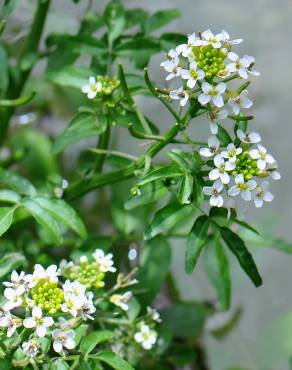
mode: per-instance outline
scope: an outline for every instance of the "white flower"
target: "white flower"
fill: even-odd
[[[242,199],[246,201],[250,201],[252,199],[252,195],[251,191],[255,189],[257,185],[256,181],[254,180],[250,180],[246,182],[245,183],[244,177],[241,173],[235,177],[235,185],[231,187],[228,191],[228,195],[233,196],[231,197],[236,196],[239,194],[241,194]]]
[[[66,313],[69,312],[73,317],[77,317],[79,311],[83,305],[86,300],[86,297],[84,296],[77,296],[71,293],[66,293],[64,294],[65,304],[64,302],[61,306],[61,310]]]
[[[217,33],[219,34],[214,35],[210,29],[209,29],[201,33],[201,42],[199,41],[197,41],[196,45],[200,46],[211,45],[216,49],[220,48],[222,44],[221,41],[223,40],[223,36],[225,36],[221,33]]]
[[[182,69],[183,68],[179,67],[179,59],[177,51],[173,49],[171,49],[168,53],[167,55],[168,59],[160,64],[166,71],[170,73],[166,78],[166,80],[170,80],[176,77],[181,75]]]
[[[256,132],[252,132],[248,134],[239,129],[238,129],[236,133],[238,138],[243,142],[249,144],[256,144],[261,142],[261,136]]]
[[[229,176],[228,172],[233,170],[236,166],[235,162],[227,161],[226,163],[221,155],[217,155],[214,159],[214,164],[217,167],[209,172],[209,176],[210,180],[215,180],[220,179],[223,184],[228,184],[230,180],[230,176]]]
[[[162,321],[160,317],[160,313],[155,309],[149,306],[147,308],[147,313],[151,318],[154,321],[158,323],[160,323]]]
[[[197,41],[200,40],[196,35],[195,33],[188,35],[188,40],[187,44],[182,44],[177,47],[176,50],[178,54],[182,54],[185,57],[190,59],[194,59],[194,56],[192,48],[195,46],[196,46]]]
[[[281,175],[278,170],[278,166],[276,162],[270,165],[269,166],[266,170],[274,180],[279,180],[281,179]]]
[[[75,333],[72,329],[67,331],[64,331],[59,329],[55,329],[52,333],[54,351],[58,353],[62,352],[64,347],[65,348],[71,350],[75,348],[76,343],[75,342]]]
[[[188,80],[187,82],[187,86],[192,89],[193,88],[194,88],[198,80],[199,80],[203,79],[205,75],[204,71],[197,68],[197,63],[196,61],[192,61],[190,64],[189,68],[187,71],[186,69],[182,70],[181,75],[182,79],[184,79]]]
[[[134,338],[137,343],[141,344],[144,349],[146,350],[150,350],[156,342],[157,340],[157,333],[153,330],[151,330],[149,326],[145,324],[142,324],[139,332],[135,333]]]
[[[46,270],[42,265],[38,264],[37,263],[34,267],[34,271],[32,275],[30,274],[26,275],[25,278],[28,283],[30,288],[33,288],[37,284],[39,280],[47,280],[50,282],[58,282],[58,277],[59,271],[56,265],[50,265]]]
[[[70,282],[72,281],[66,280],[63,286],[64,293],[71,293],[76,296],[85,296],[86,289],[85,285],[82,284],[78,281]]]
[[[228,149],[221,152],[221,156],[226,159],[227,159],[232,162],[235,162],[236,160],[237,155],[241,154],[242,152],[242,148],[236,148],[234,144],[232,143],[228,144],[228,145],[226,149]]]
[[[241,108],[246,108],[246,109],[250,108],[253,104],[253,103],[248,97],[247,99],[248,91],[249,90],[244,90],[236,97],[231,97],[228,101],[228,102],[232,109],[234,114],[237,115],[240,113]]]
[[[25,287],[22,285],[21,284],[18,288],[14,289],[10,288],[6,288],[4,291],[4,295],[7,300],[8,300],[4,305],[4,309],[5,311],[9,311],[17,307],[21,306],[22,302],[23,304],[23,299],[22,297],[25,292]]]
[[[257,159],[257,167],[261,170],[265,170],[268,164],[272,164],[275,163],[275,160],[272,155],[267,153],[267,149],[265,147],[260,144],[258,144],[257,147],[257,149],[251,149],[249,152],[251,158],[256,159]]]
[[[92,292],[88,292],[86,302],[85,300],[80,310],[80,315],[85,321],[89,319],[94,321],[94,317],[90,315],[96,312],[96,309],[93,303],[93,300],[94,296]]]
[[[217,122],[224,119],[228,116],[228,112],[225,110],[221,110],[215,107],[208,113],[208,115],[211,121],[210,126],[210,130],[213,135],[217,135],[218,131],[218,125],[216,122],[217,120]]]
[[[110,253],[106,255],[105,255],[103,250],[97,248],[93,254],[93,256],[98,264],[99,264],[99,267],[102,272],[115,272],[117,268],[113,267],[114,262],[112,261],[113,255]]]
[[[169,93],[170,98],[176,100],[180,100],[180,104],[182,107],[186,105],[189,99],[189,95],[188,92],[183,89],[183,87],[181,87],[178,89],[170,91],[170,95]]]
[[[9,287],[15,289],[24,284],[26,289],[25,273],[23,271],[19,274],[14,270],[11,274],[11,282],[3,282],[3,285],[7,287]]]
[[[13,336],[17,328],[18,327],[22,324],[22,320],[16,317],[14,317],[9,313],[11,312],[0,311],[0,327],[7,328],[7,337],[9,338]]]
[[[25,355],[28,357],[34,358],[38,353],[40,349],[40,346],[38,342],[34,339],[30,339],[30,340],[23,342],[22,347],[22,349]]]
[[[87,94],[87,96],[89,99],[93,99],[96,97],[97,93],[101,91],[102,89],[102,83],[96,81],[95,77],[89,77],[89,83],[83,86],[82,87],[81,89],[83,93]]]
[[[246,79],[248,78],[248,74],[252,74],[258,77],[259,73],[255,71],[251,71],[251,66],[253,65],[255,61],[254,57],[246,55],[244,55],[241,59],[236,53],[232,52],[228,52],[228,58],[234,63],[231,63],[226,66],[227,70],[231,73],[237,72],[241,78]]]
[[[205,148],[200,148],[199,152],[201,156],[203,156],[209,158],[214,156],[219,153],[220,142],[219,141],[216,136],[212,136],[208,138],[208,148],[204,147]]]
[[[267,181],[263,181],[260,186],[258,186],[255,190],[255,197],[254,201],[256,208],[261,208],[263,205],[264,201],[267,202],[271,202],[274,198],[273,194],[269,191],[267,190],[269,187],[269,182]]]
[[[43,317],[43,313],[41,308],[36,306],[32,310],[32,316],[24,319],[23,322],[23,326],[26,328],[35,328],[37,336],[42,337],[46,336],[47,328],[51,326],[55,323],[54,322],[53,318],[49,316],[45,317]]]
[[[224,186],[220,180],[216,180],[211,187],[203,187],[203,193],[209,196],[210,196],[210,204],[211,206],[220,207],[222,206],[224,202],[223,198],[221,194],[223,190]]]
[[[221,38],[224,43],[231,46],[234,45],[235,45],[239,44],[243,42],[243,39],[237,39],[231,40],[230,35],[224,30],[222,30],[220,34],[221,34]]]
[[[205,81],[202,85],[202,89],[203,93],[199,95],[198,100],[200,104],[205,105],[211,101],[213,102],[216,107],[220,108],[224,105],[224,101],[222,95],[225,92],[226,88],[226,84],[224,83],[219,83],[218,85],[214,86],[213,86],[206,82]]]
[[[122,295],[118,294],[112,295],[109,300],[111,300],[109,301],[122,309],[122,310],[127,311],[128,311],[129,307],[127,303],[132,297],[132,293],[131,292],[127,292]]]

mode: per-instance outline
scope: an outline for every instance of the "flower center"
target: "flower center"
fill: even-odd
[[[31,291],[32,298],[36,306],[40,307],[45,311],[52,315],[60,311],[62,303],[64,302],[64,294],[62,290],[58,286],[57,282],[49,282],[48,279],[41,279],[37,284]]]
[[[232,175],[235,176],[241,173],[244,177],[245,181],[251,180],[253,176],[257,176],[259,175],[259,171],[257,167],[257,160],[250,157],[248,151],[244,151],[246,152],[243,152],[237,156],[236,164],[236,168],[232,171]]]
[[[226,74],[226,68],[224,64],[224,61],[226,57],[226,53],[221,49],[216,49],[211,45],[207,45],[209,46],[193,47],[193,51],[195,55],[198,65],[205,73],[206,79],[211,79],[217,76],[222,76]],[[212,42],[217,42],[217,40],[213,40]]]

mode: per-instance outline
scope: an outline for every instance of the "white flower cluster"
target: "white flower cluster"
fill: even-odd
[[[0,311],[0,327],[7,328],[7,338],[12,337],[16,332],[17,328],[22,327],[33,330],[29,340],[22,344],[23,352],[29,357],[33,357],[38,354],[40,347],[37,339],[47,336],[51,337],[54,351],[62,354],[66,350],[72,350],[75,346],[75,328],[83,321],[95,319],[92,315],[97,311],[94,302],[94,293],[87,288],[96,289],[102,285],[101,281],[105,272],[115,272],[112,259],[112,254],[105,255],[102,250],[98,249],[92,254],[94,261],[90,264],[85,256],[80,257],[80,270],[76,269],[77,265],[72,262],[67,263],[64,270],[64,263],[58,268],[55,264],[45,268],[39,264],[35,265],[34,270],[32,274],[12,272],[10,281],[3,283],[5,287],[4,294],[6,301]],[[61,280],[64,271],[69,269],[74,271],[76,280],[67,279]],[[25,312],[25,319],[21,318],[12,314],[12,310],[17,309]],[[78,279],[78,272],[82,272],[79,277],[86,283],[82,284]],[[96,280],[100,281],[98,285],[94,284]]]
[[[154,330],[155,324],[156,323],[160,323],[161,321],[160,314],[156,310],[151,307],[147,307],[147,311],[146,320],[144,321],[139,322],[137,326],[138,330],[134,335],[134,340],[144,348],[142,349],[149,350],[156,344],[158,336],[157,332]]]
[[[210,196],[210,205],[220,207],[224,204],[224,195],[227,197],[234,197],[240,194],[242,199],[250,202],[253,198],[256,208],[262,207],[264,202],[271,202],[274,198],[271,192],[268,190],[269,182],[263,179],[270,178],[277,180],[281,178],[281,176],[277,169],[277,163],[272,155],[268,153],[266,148],[260,144],[261,138],[259,134],[254,132],[247,134],[241,130],[237,130],[237,138],[241,141],[237,146],[232,142],[225,148],[221,148],[219,140],[216,136],[211,136],[208,140],[208,147],[199,149],[201,156],[206,159],[208,164],[211,168],[209,175],[209,180],[214,181],[212,186],[205,186],[203,189],[204,194]]]
[[[161,63],[161,66],[169,73],[165,80],[179,79],[182,85],[171,91],[169,95],[170,99],[179,100],[181,106],[185,106],[190,99],[197,100],[202,107],[206,107],[212,122],[211,127],[212,134],[217,134],[218,128],[215,121],[225,119],[228,115],[228,110],[221,110],[224,105],[228,103],[234,115],[239,115],[242,109],[250,108],[253,103],[247,96],[248,92],[246,89],[233,91],[228,89],[227,84],[221,81],[223,79],[227,80],[235,78],[246,79],[251,75],[258,75],[260,74],[252,69],[255,62],[254,57],[246,55],[240,57],[231,50],[233,46],[242,42],[242,39],[232,40],[227,32],[223,31],[215,35],[209,29],[196,36],[195,33],[188,36],[188,42],[170,50],[167,55],[167,60]]]

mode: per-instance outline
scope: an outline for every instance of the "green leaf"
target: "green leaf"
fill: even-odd
[[[101,28],[104,24],[104,17],[101,15],[93,11],[88,11],[85,15],[80,26],[80,29],[79,34],[91,34]]]
[[[127,58],[134,61],[137,67],[137,68],[141,68],[146,67],[148,63],[151,56],[161,50],[161,46],[158,40],[142,37],[143,36],[138,36],[117,46],[114,51],[118,57]]]
[[[25,208],[36,220],[49,234],[57,244],[62,242],[62,234],[59,223],[54,217],[52,217],[50,213],[45,210],[41,207],[40,207],[38,203],[32,199],[25,199],[22,203],[22,204]]]
[[[78,67],[74,66],[66,66],[58,70],[50,70],[47,74],[47,78],[51,81],[61,86],[73,87],[79,89],[88,82],[88,78],[93,75],[95,75],[93,71],[87,68]]]
[[[126,210],[130,210],[135,208],[157,202],[159,200],[166,195],[169,191],[165,185],[164,186],[163,182],[158,181],[156,182],[152,182],[147,184],[139,189],[139,193],[136,195],[130,198],[125,204],[125,208]]]
[[[234,222],[246,229],[252,232],[257,235],[260,235],[260,233],[253,227],[247,223],[243,221],[237,219],[233,219]]]
[[[182,205],[176,201],[172,201],[174,202],[168,204],[157,212],[154,217],[153,221],[151,223],[146,229],[144,233],[144,238],[147,240],[152,238],[161,233],[167,232],[168,231],[183,219],[189,216],[193,212],[193,208],[189,205]]]
[[[221,235],[226,244],[237,259],[240,265],[252,281],[256,287],[260,286],[262,284],[262,280],[252,256],[249,252],[244,243],[242,239],[236,234],[229,229],[225,227],[221,227],[220,230]]]
[[[187,173],[186,173],[181,182],[180,188],[179,191],[178,198],[181,204],[189,204],[190,202],[190,198],[193,191],[193,178],[191,174]]]
[[[114,337],[114,333],[110,331],[98,331],[90,333],[87,337],[83,338],[80,344],[80,350],[82,354],[86,356],[87,355],[94,350],[97,345],[103,342],[106,342],[110,340]]]
[[[126,28],[131,28],[135,26],[140,24],[145,21],[148,16],[148,12],[143,9],[137,8],[133,8],[135,9],[130,9],[126,10]]]
[[[104,16],[108,29],[108,40],[110,45],[112,45],[115,40],[121,35],[124,29],[126,24],[125,11],[121,1],[117,0],[112,0],[107,6],[105,10]]]
[[[5,256],[0,259],[0,278],[1,278],[12,271],[20,267],[20,266],[24,266],[26,262],[25,256],[19,253],[7,253],[9,254],[5,254]]]
[[[223,146],[227,146],[228,144],[232,142],[232,140],[229,134],[226,129],[219,125],[218,126],[218,132],[216,136],[217,136],[220,142]]]
[[[4,5],[2,7],[2,11],[3,17],[7,17],[7,16],[11,15],[11,14],[14,10],[17,5],[17,4],[19,0],[5,0],[4,3]]]
[[[87,235],[86,229],[83,222],[79,216],[73,208],[67,203],[61,199],[53,199],[41,197],[37,197],[33,199],[40,207],[47,211],[57,220],[61,221],[65,225],[74,231],[84,239],[88,236]]]
[[[13,215],[16,209],[16,205],[15,207],[1,207],[0,210],[0,236],[2,235],[8,230],[12,223],[13,219]]]
[[[163,27],[181,15],[180,11],[174,8],[172,9],[167,9],[159,11],[155,13],[147,19],[144,25],[145,32],[148,33],[152,32],[155,30]]]
[[[70,366],[67,364],[68,363],[60,359],[56,359],[58,360],[53,360],[49,365],[49,370],[66,370],[70,369]]]
[[[177,177],[181,177],[183,176],[183,172],[175,165],[168,165],[170,166],[165,166],[155,169],[150,172],[145,176],[138,182],[138,186],[144,185],[153,181],[159,180],[170,179]]]
[[[286,242],[285,240],[281,239],[274,238],[270,236],[266,235],[255,235],[252,233],[248,231],[243,231],[239,233],[245,241],[253,246],[274,249],[288,254],[292,254],[292,243],[290,242]]]
[[[54,153],[58,153],[62,151],[67,147],[72,144],[87,138],[97,137],[98,134],[104,131],[105,127],[101,124],[98,124],[97,117],[90,113],[80,113],[76,116],[75,116],[63,133],[58,137],[53,145],[53,149]]]
[[[0,183],[5,185],[19,193],[24,195],[33,196],[37,194],[37,192],[34,186],[25,178],[12,171],[6,170],[0,168]]]
[[[98,359],[100,361],[105,363],[111,367],[112,368],[118,370],[135,370],[133,367],[116,354],[114,352],[104,351],[106,352],[101,352],[95,355],[94,358]]]
[[[210,281],[214,287],[216,291],[220,305],[222,311],[228,310],[230,306],[231,294],[231,283],[229,263],[228,259],[226,255],[222,246],[219,241],[212,238],[207,244],[205,250],[205,270],[207,274]]]
[[[137,279],[139,282],[133,289],[140,293],[137,297],[142,307],[145,307],[151,303],[159,291],[167,275],[170,268],[171,258],[171,249],[169,244],[163,237],[157,237],[147,242],[143,249],[140,257],[138,274]]]
[[[206,242],[208,237],[208,233],[210,222],[208,216],[203,215],[198,217],[194,224],[190,233],[187,239],[186,249],[185,262],[185,269],[188,274],[192,273],[194,269],[201,252]]]
[[[185,158],[184,158],[182,154],[177,151],[173,150],[172,151],[167,153],[167,154],[181,169],[182,170],[187,173],[191,171],[191,168],[189,164]]]
[[[21,196],[17,193],[13,191],[6,189],[4,190],[0,190],[0,201],[4,202],[13,203],[15,204],[20,202],[21,198]]]
[[[208,315],[208,311],[206,307],[201,304],[197,303],[181,303],[174,305],[167,309],[162,313],[162,318],[163,324],[167,325],[172,331],[174,336],[183,338],[188,337],[198,337],[201,333],[204,327],[205,321]]]
[[[178,45],[183,44],[185,44],[187,40],[186,41],[186,36],[185,34],[171,33],[165,33],[160,36],[160,42],[163,50],[168,51],[172,48],[174,48]]]

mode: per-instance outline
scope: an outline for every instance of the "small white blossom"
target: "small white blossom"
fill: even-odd
[[[166,78],[167,81],[179,76],[180,76],[183,70],[180,66],[179,68],[179,59],[177,51],[173,49],[171,49],[168,53],[167,55],[168,59],[160,64],[166,71],[170,73]]]
[[[269,182],[267,181],[263,181],[259,187],[258,185],[256,189],[255,190],[255,197],[254,201],[256,208],[260,208],[263,206],[264,202],[272,202],[272,201],[274,198],[273,194],[269,191],[268,190],[269,186]]]
[[[65,304],[64,302],[61,306],[61,310],[66,313],[69,312],[73,317],[77,317],[79,311],[83,305],[86,300],[86,297],[84,296],[77,296],[74,294],[70,293],[66,293],[64,294]]]
[[[252,65],[253,65],[255,61],[254,57],[246,55],[244,55],[241,59],[236,53],[232,52],[228,52],[228,58],[234,63],[231,63],[226,66],[227,70],[231,73],[237,72],[240,77],[244,79],[248,79],[248,74],[252,74],[257,76],[260,74],[259,73],[250,69]]]
[[[29,288],[33,288],[40,280],[47,280],[50,282],[58,282],[58,278],[59,272],[58,267],[55,265],[50,265],[46,270],[42,265],[38,264],[37,263],[34,267],[34,271],[33,274],[29,274],[25,276],[25,278],[28,283]]]
[[[15,289],[10,288],[6,288],[4,291],[4,295],[7,300],[7,301],[4,305],[4,309],[5,311],[9,311],[17,307],[21,306],[23,302],[23,298],[22,297],[25,292],[25,287],[22,285],[21,285]]]
[[[256,159],[257,159],[257,167],[261,170],[265,170],[268,164],[270,165],[271,164],[275,163],[275,160],[272,155],[267,153],[267,149],[263,146],[261,144],[257,144],[257,149],[251,149],[249,152],[251,158]]]
[[[243,42],[243,39],[237,39],[231,40],[230,35],[224,30],[222,30],[221,33],[221,38],[224,44],[228,44],[226,45],[230,46],[239,44]]]
[[[30,340],[23,342],[22,347],[22,349],[24,353],[27,357],[34,358],[38,353],[40,349],[40,346],[38,342],[34,339],[30,339]]]
[[[96,312],[96,309],[93,303],[93,300],[94,296],[92,292],[88,292],[87,295],[86,299],[80,309],[80,315],[85,321],[89,319],[94,321],[94,317],[92,316],[91,315]]]
[[[269,166],[266,170],[274,180],[279,180],[281,179],[281,175],[279,171],[278,170],[278,166],[276,162],[272,163],[274,164],[269,165]]]
[[[209,158],[213,157],[218,154],[219,154],[219,151],[220,143],[217,137],[216,136],[212,136],[208,138],[208,148],[206,147],[200,148],[199,152],[201,156]]]
[[[0,327],[5,328],[7,328],[7,337],[9,338],[13,336],[16,331],[17,327],[18,327],[22,324],[22,320],[18,318],[11,315],[10,312],[2,311],[0,311]]]
[[[146,350],[150,350],[156,342],[157,340],[157,333],[153,330],[151,330],[149,326],[145,324],[142,324],[139,332],[135,333],[134,338],[137,343],[141,344],[142,347]]]
[[[114,262],[112,261],[113,255],[110,253],[106,255],[105,255],[103,250],[97,248],[93,254],[93,258],[94,257],[96,261],[99,265],[100,270],[104,272],[115,272],[117,268],[113,267]]]
[[[60,329],[55,329],[52,333],[54,351],[58,353],[62,352],[64,348],[70,350],[74,349],[76,345],[75,340],[75,333],[72,329],[67,331],[64,331]]]
[[[223,38],[224,35],[221,33],[214,35],[213,32],[209,29],[201,33],[201,40],[197,41],[196,45],[201,46],[210,45],[214,47],[216,49],[220,48],[222,44]]]
[[[218,131],[218,126],[217,122],[227,118],[228,115],[228,111],[224,110],[220,110],[219,108],[215,107],[208,113],[208,115],[211,121],[210,126],[210,130],[213,135],[217,135]]]
[[[248,91],[249,90],[243,90],[238,96],[229,98],[228,102],[232,109],[234,114],[237,115],[240,113],[242,107],[243,108],[247,109],[250,108],[253,104],[253,103],[248,97],[247,99]]]
[[[23,326],[26,328],[35,328],[37,336],[42,337],[46,336],[47,328],[51,326],[55,323],[54,322],[53,318],[49,316],[45,317],[43,317],[43,313],[41,308],[39,307],[34,307],[32,310],[32,316],[24,319],[23,322]]]
[[[81,297],[85,296],[86,288],[86,286],[77,281],[71,282],[70,280],[66,280],[63,286],[64,293],[71,293],[76,296],[81,296]]]
[[[222,95],[225,91],[226,89],[226,84],[222,82],[215,86],[213,86],[207,82],[202,83],[202,91],[204,92],[199,95],[198,100],[200,104],[205,105],[212,101],[216,107],[220,108],[224,105],[224,101]]]
[[[162,321],[160,315],[160,313],[155,309],[149,306],[147,308],[147,313],[151,318],[154,321],[158,323],[161,323]]]
[[[224,202],[223,198],[222,193],[224,186],[220,180],[216,180],[211,187],[203,187],[203,193],[209,196],[210,196],[210,205],[213,206],[218,207],[222,207],[222,206]]]
[[[102,90],[102,83],[96,81],[95,77],[89,77],[89,83],[83,86],[82,87],[81,89],[83,93],[87,94],[87,97],[90,99],[94,99],[98,93],[99,92]]]
[[[111,300],[109,301],[122,309],[122,310],[127,311],[128,311],[129,307],[127,303],[132,297],[132,293],[131,292],[127,292],[123,294],[116,294],[111,296],[109,300]]]
[[[196,61],[192,61],[190,64],[189,68],[188,70],[184,69],[181,73],[181,75],[182,79],[186,79],[187,81],[187,85],[190,89],[194,88],[198,80],[200,80],[204,78],[205,74],[203,70],[197,68],[197,63]]]
[[[221,156],[226,159],[227,159],[232,162],[235,162],[238,155],[242,153],[242,148],[236,148],[234,144],[232,143],[228,144],[228,145],[226,149],[228,150],[224,150],[221,152]]]
[[[182,107],[186,105],[189,99],[189,93],[182,88],[184,87],[181,87],[178,89],[170,91],[170,93],[169,95],[171,99],[176,100],[180,100],[180,104]]]
[[[224,158],[219,155],[217,155],[214,159],[214,163],[216,167],[216,168],[210,171],[209,176],[210,180],[215,180],[220,179],[223,184],[228,184],[230,180],[230,176],[229,176],[228,172],[233,170],[236,166],[235,162],[228,161],[226,162],[225,163]]]
[[[181,55],[192,60],[193,58],[194,60],[194,56],[192,48],[195,46],[196,46],[197,41],[200,40],[196,35],[195,33],[188,35],[188,40],[187,44],[182,44],[178,46],[177,46],[176,50],[178,54],[183,54]]]
[[[24,285],[24,286],[26,290],[26,285],[25,274],[23,271],[19,274],[14,270],[11,274],[11,282],[3,282],[3,285],[7,287],[15,289],[22,285]]]
[[[257,184],[255,180],[250,180],[246,182],[245,183],[244,176],[240,174],[235,177],[235,185],[231,187],[228,191],[228,195],[233,196],[231,197],[236,196],[239,194],[241,194],[242,199],[246,201],[250,201],[252,198],[252,190],[256,189]]]
[[[239,129],[238,129],[236,133],[238,138],[243,142],[249,144],[256,144],[261,142],[261,136],[256,132],[246,133]]]

